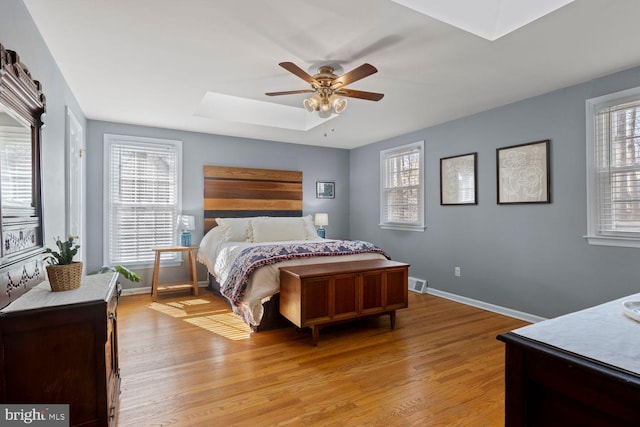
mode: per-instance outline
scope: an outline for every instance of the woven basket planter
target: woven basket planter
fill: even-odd
[[[80,287],[83,264],[82,262],[74,262],[67,265],[50,265],[46,266],[47,273],[51,288],[53,292],[72,290]]]

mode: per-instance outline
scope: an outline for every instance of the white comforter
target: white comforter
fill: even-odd
[[[364,254],[344,255],[338,258],[323,256],[303,258],[279,262],[261,267],[254,271],[250,277],[244,298],[240,306],[233,308],[242,315],[247,323],[253,326],[259,325],[264,311],[262,304],[267,301],[275,294],[279,292],[279,268],[287,266],[372,259],[386,259],[383,254],[373,253],[362,253]],[[219,242],[210,237],[211,231],[201,243],[198,255],[198,261],[206,265],[208,270],[220,284],[224,283],[228,276],[233,262],[243,249],[254,246],[281,244],[296,242],[304,243],[309,241],[264,242],[260,243],[238,242]]]

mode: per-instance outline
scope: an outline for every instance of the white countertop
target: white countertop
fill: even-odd
[[[57,292],[53,292],[48,281],[42,282],[18,298],[0,311],[1,314],[40,308],[44,308],[95,301],[107,301],[111,288],[110,284],[115,282],[114,277],[119,273],[106,273],[102,274],[83,276],[81,286],[73,290]]]
[[[633,320],[624,314],[622,303],[626,301],[640,301],[639,293],[590,308],[520,328],[511,332],[519,335],[549,345],[632,372],[640,374],[640,322]]]

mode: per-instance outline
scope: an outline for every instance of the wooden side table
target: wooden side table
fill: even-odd
[[[167,247],[151,248],[155,253],[155,259],[152,283],[152,300],[156,301],[159,293],[180,291],[187,289],[192,289],[194,295],[198,296],[198,284],[196,271],[195,252],[198,248],[197,246],[174,246],[172,247]],[[159,283],[159,275],[161,254],[165,252],[188,252],[188,257],[190,277],[190,281],[182,281],[167,283]]]

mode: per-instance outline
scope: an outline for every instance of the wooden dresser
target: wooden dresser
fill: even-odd
[[[392,330],[395,326],[395,310],[408,307],[408,264],[387,260],[376,259],[370,260],[306,265],[280,268],[280,313],[300,328],[310,327],[312,331],[312,345],[317,346],[319,330],[322,326],[371,315],[389,314]]]
[[[0,311],[0,402],[5,403],[45,403],[70,405],[70,426],[104,426],[115,425],[116,412],[120,383],[117,343],[117,307],[119,294],[118,273],[84,276],[80,289],[61,292],[51,292],[48,282],[44,282],[33,288]]]
[[[625,316],[622,310],[622,300],[640,300],[640,293],[632,296],[528,326],[501,335],[497,338],[506,343],[505,402],[505,427],[518,426],[625,426],[638,425],[640,420],[640,323]]]

